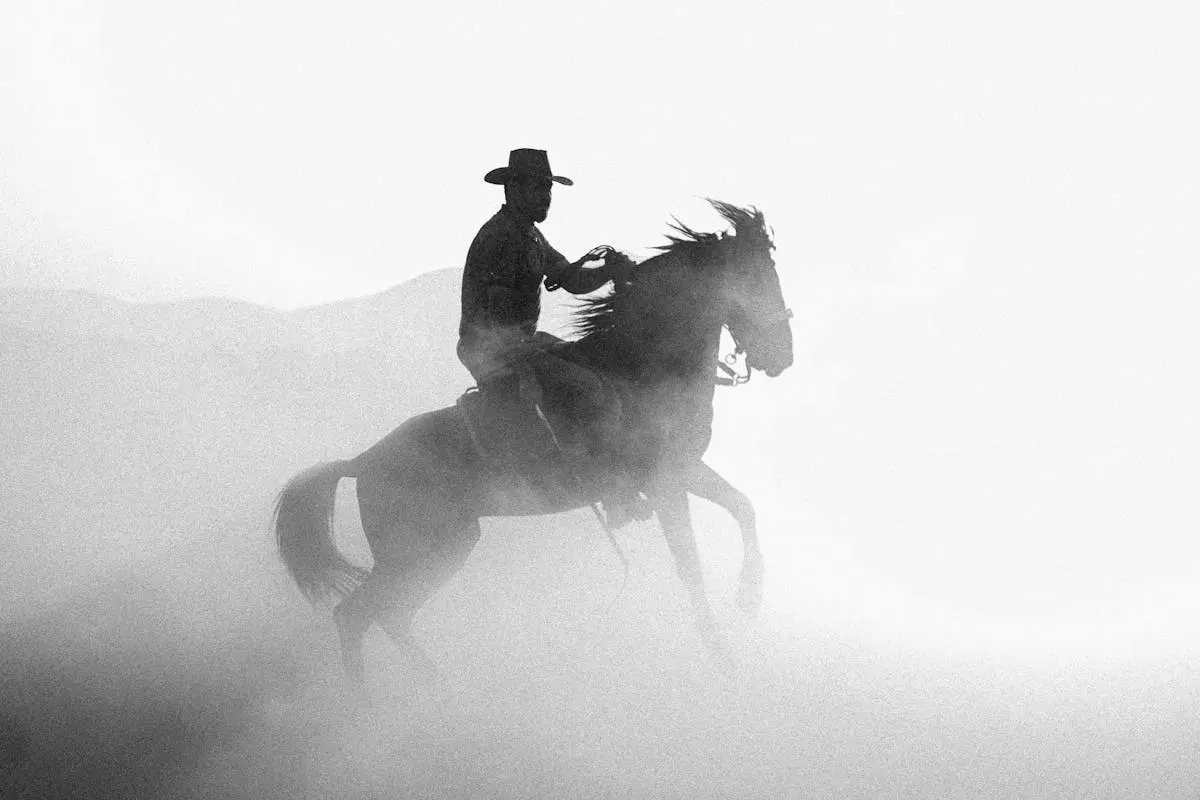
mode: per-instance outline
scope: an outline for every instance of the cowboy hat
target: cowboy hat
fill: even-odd
[[[523,148],[510,151],[508,165],[491,170],[484,177],[485,181],[492,184],[502,185],[512,178],[547,178],[555,182],[568,186],[573,185],[573,181],[565,177],[553,175],[549,165],[547,154],[544,150]]]

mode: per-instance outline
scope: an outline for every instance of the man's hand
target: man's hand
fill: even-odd
[[[594,248],[575,262],[567,264],[560,274],[553,277],[547,274],[546,287],[551,290],[561,287],[573,294],[588,294],[599,289],[613,277],[609,261],[614,250],[607,245]],[[590,262],[603,260],[601,265],[593,267],[585,266]]]
[[[628,280],[631,272],[636,265],[634,261],[624,253],[618,250],[611,248],[605,260],[605,265],[611,279],[616,283]]]
[[[622,280],[628,275],[628,271],[633,267],[634,263],[630,258],[620,251],[608,245],[600,245],[587,252],[575,265],[581,267],[592,261],[603,261],[602,269],[606,280],[610,279],[614,281]]]

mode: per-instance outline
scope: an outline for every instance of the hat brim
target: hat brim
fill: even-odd
[[[507,166],[494,169],[488,172],[484,177],[485,182],[497,185],[502,185],[506,183],[509,177],[509,169]],[[573,186],[573,181],[568,178],[560,176],[548,176],[553,181],[560,184],[569,186]]]

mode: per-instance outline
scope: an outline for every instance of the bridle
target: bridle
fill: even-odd
[[[739,357],[746,352],[738,345],[733,352],[716,361],[716,365],[725,374],[715,376],[714,380],[717,385],[736,387],[749,382],[753,372],[747,363],[744,374],[739,373],[735,367]]]
[[[718,358],[717,367],[725,374],[716,376],[714,380],[717,385],[735,387],[748,383],[752,376],[752,369],[748,362],[748,357],[744,359],[745,369],[744,374],[740,373],[736,367],[740,357],[747,353],[745,347],[740,343],[738,335],[735,331],[736,324],[726,326],[734,342],[735,347],[734,351],[723,358]],[[754,327],[761,329],[768,329],[777,325],[786,323],[794,317],[794,313],[789,307],[770,315]]]

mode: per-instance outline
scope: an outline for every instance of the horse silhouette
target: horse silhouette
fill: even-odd
[[[719,665],[732,668],[733,659],[705,593],[687,497],[689,492],[726,508],[739,524],[744,542],[737,602],[746,612],[756,612],[761,602],[763,570],[751,502],[701,460],[711,436],[714,371],[723,326],[746,355],[746,366],[776,376],[792,364],[792,333],[773,257],[774,244],[761,211],[710,200],[732,231],[700,233],[676,221],[659,254],[629,268],[606,296],[585,300],[576,322],[580,338],[562,344],[559,355],[588,365],[621,389],[631,468],[645,478],[644,486],[690,600],[701,638]],[[411,621],[416,611],[462,567],[479,538],[482,517],[550,514],[584,507],[597,501],[597,487],[575,480],[516,484],[498,471],[482,451],[463,410],[457,405],[414,416],[354,459],[319,464],[294,476],[281,492],[275,508],[274,527],[281,558],[304,596],[312,602],[338,597],[334,613],[346,675],[359,690],[364,686],[363,636],[377,622],[398,645],[418,673],[437,681],[437,669],[411,636]],[[369,571],[353,565],[338,551],[331,535],[336,486],[342,477],[355,477],[362,525],[375,562]]]

